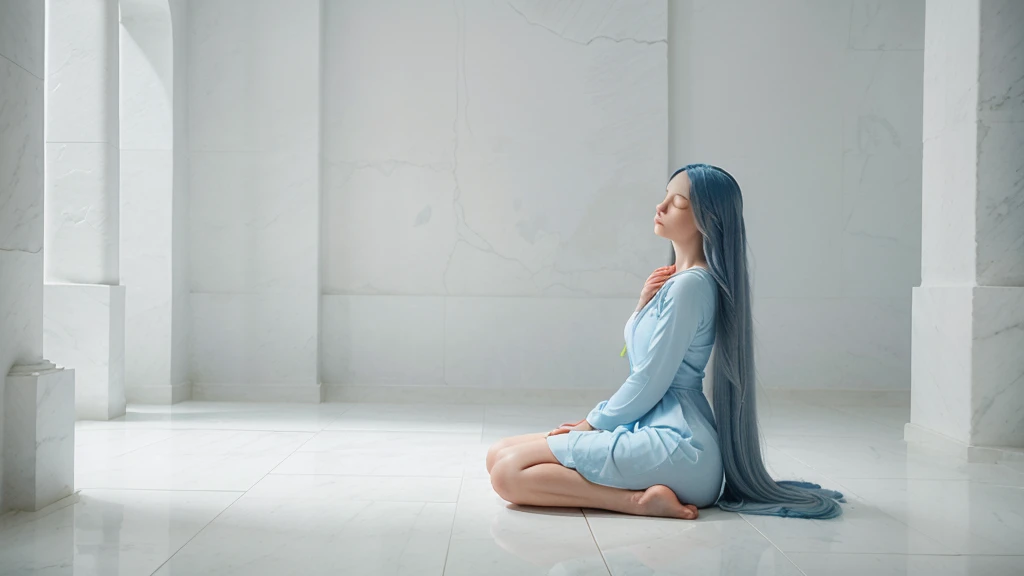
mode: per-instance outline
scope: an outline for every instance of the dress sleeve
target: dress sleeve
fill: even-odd
[[[670,285],[662,288],[667,291],[663,299],[647,353],[637,355],[638,361],[631,374],[610,399],[597,405],[587,417],[587,421],[596,429],[612,431],[618,426],[636,422],[660,401],[669,388],[705,315],[708,302],[706,282],[699,275],[684,273]]]

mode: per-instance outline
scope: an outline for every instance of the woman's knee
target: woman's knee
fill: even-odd
[[[507,439],[503,439],[493,444],[489,449],[486,458],[486,468],[489,473],[491,472],[495,464],[500,458],[503,452],[508,448],[509,444]]]
[[[517,482],[516,477],[520,471],[519,467],[516,464],[511,458],[502,458],[497,461],[490,470],[490,479],[492,487],[497,494],[503,499],[512,503],[516,503],[516,498],[515,489]]]

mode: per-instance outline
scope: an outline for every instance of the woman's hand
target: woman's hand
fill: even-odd
[[[593,431],[595,430],[585,418],[579,422],[574,424],[568,423],[563,425],[559,428],[548,433],[548,436],[563,434],[565,434],[571,431]]]
[[[657,268],[648,278],[641,292],[640,299],[637,308],[638,311],[645,306],[665,283],[669,277],[675,273],[676,269],[674,265]]]

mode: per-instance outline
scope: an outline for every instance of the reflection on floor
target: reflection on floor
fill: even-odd
[[[906,446],[901,427],[910,415],[907,401],[895,406],[847,399],[843,402],[774,400],[761,412],[768,461],[776,478],[807,479],[844,491],[849,499],[842,519],[823,522],[742,516],[708,508],[696,522],[638,518],[580,509],[541,510],[510,507],[493,493],[483,467],[487,445],[504,436],[550,429],[564,421],[580,419],[590,407],[446,406],[425,410],[404,405],[354,404],[293,405],[189,403],[168,407],[132,407],[126,418],[108,423],[79,423],[76,429],[76,495],[36,514],[13,513],[0,518],[0,574],[203,575],[332,575],[729,574],[967,575],[1024,574],[1024,467],[1013,464],[966,464]]]

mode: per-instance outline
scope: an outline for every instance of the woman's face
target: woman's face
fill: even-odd
[[[696,234],[699,234],[690,201],[691,185],[687,172],[683,171],[676,175],[668,184],[665,198],[656,206],[655,225],[654,231],[657,235],[667,239],[682,242],[686,242]]]

